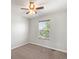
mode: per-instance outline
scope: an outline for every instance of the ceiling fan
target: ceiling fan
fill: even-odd
[[[20,8],[23,10],[27,10],[29,11],[25,13],[27,14],[37,14],[37,10],[44,9],[44,6],[36,7],[36,6],[35,2],[31,1],[30,0],[28,7],[26,8]]]

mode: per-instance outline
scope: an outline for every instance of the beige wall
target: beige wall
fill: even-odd
[[[30,36],[29,40],[30,38],[29,42],[35,44],[39,45],[50,48],[59,50],[65,52],[67,51],[67,35],[66,37],[67,31],[66,33],[67,29],[66,31],[67,27],[66,29],[67,25],[66,27],[67,22],[66,24],[67,20],[67,14],[66,16],[67,11],[65,10],[63,11],[58,12],[54,13],[50,13],[39,17],[33,18],[32,19],[31,21],[30,19]],[[38,28],[38,24],[39,20],[45,20],[46,19],[50,19],[50,24],[51,28],[50,29],[50,39],[49,40],[39,39],[38,36],[39,31]]]
[[[12,48],[15,48],[22,45],[29,43],[31,43],[39,45],[50,48],[59,50],[65,52],[67,51],[67,46],[66,48],[67,42],[67,38],[66,33],[67,35],[66,30],[67,32],[66,28],[67,22],[66,24],[67,20],[67,14],[66,16],[67,11],[65,10],[52,13],[53,12],[40,16],[39,18],[38,16],[29,20],[27,18],[23,17],[20,10],[18,9],[21,7],[13,5],[12,6],[12,21],[11,19],[12,24],[11,28],[12,30],[11,35],[12,33],[11,37],[12,35],[11,40],[11,44]],[[38,27],[38,23],[40,20],[44,20],[47,19],[45,20],[50,19],[50,28],[51,26],[50,31],[50,39],[48,40],[39,39],[38,35],[39,33]]]
[[[11,47],[12,49],[18,47],[27,43],[28,35],[28,31],[29,21],[25,18],[23,17],[19,9],[21,8],[18,6],[12,5],[12,8],[11,15],[12,13],[11,18]]]

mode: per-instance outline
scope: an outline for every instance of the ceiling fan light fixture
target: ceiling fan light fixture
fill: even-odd
[[[30,1],[28,7],[26,8],[22,8],[20,9],[27,10],[29,11],[25,14],[32,14],[30,15],[35,14],[37,13],[37,10],[44,9],[44,7],[42,6],[38,7],[35,3],[36,2]]]
[[[35,7],[35,6],[34,2],[30,2],[29,8],[32,9],[36,8]]]
[[[35,14],[35,11],[31,10],[29,10],[29,13],[30,15]]]

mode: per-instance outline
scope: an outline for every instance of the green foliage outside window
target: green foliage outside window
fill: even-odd
[[[49,21],[44,21],[44,25],[43,23],[44,27],[43,26],[42,30],[40,30],[40,37],[44,38],[48,38],[49,36],[49,30],[50,26],[49,25]]]

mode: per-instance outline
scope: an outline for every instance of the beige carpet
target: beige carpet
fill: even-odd
[[[31,44],[27,44],[27,45],[22,46],[18,48],[12,50],[12,52],[11,59],[67,59],[67,54],[62,52],[57,51],[50,49],[39,46]]]

